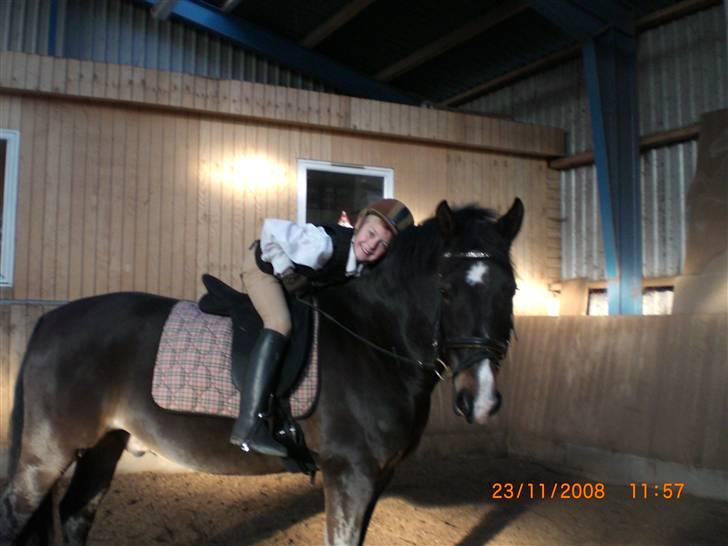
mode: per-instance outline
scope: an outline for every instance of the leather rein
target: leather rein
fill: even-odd
[[[375,350],[395,359],[417,365],[421,368],[435,373],[440,380],[450,377],[470,368],[484,359],[489,359],[496,368],[500,368],[500,361],[505,358],[508,348],[508,341],[493,340],[490,336],[470,337],[465,336],[441,339],[441,311],[444,288],[440,282],[440,290],[441,296],[438,300],[433,326],[432,347],[432,360],[428,362],[400,355],[376,344],[350,329],[328,313],[319,309],[317,305],[297,297],[298,301],[310,307],[351,335]],[[441,256],[446,259],[463,259],[496,260],[493,256],[486,251],[470,251],[456,253],[446,252]],[[469,349],[473,351],[455,366],[448,365],[442,357],[442,353],[447,349]],[[438,278],[442,281],[442,273],[438,271]]]

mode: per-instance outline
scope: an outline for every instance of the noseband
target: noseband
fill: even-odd
[[[455,375],[470,368],[484,359],[488,359],[496,368],[500,368],[500,361],[505,358],[508,348],[508,341],[496,340],[487,335],[480,337],[462,337],[444,338],[442,345],[439,340],[442,336],[440,323],[441,319],[442,296],[445,290],[440,286],[441,297],[438,301],[432,342],[434,361],[441,366],[441,370],[435,369],[435,373],[442,378],[443,375]],[[445,259],[472,259],[497,261],[494,256],[486,252],[473,250],[458,253],[446,252],[441,256]],[[441,357],[442,353],[449,349],[459,349],[472,350],[465,359],[459,361],[456,366],[448,366]],[[442,282],[442,272],[437,274]]]

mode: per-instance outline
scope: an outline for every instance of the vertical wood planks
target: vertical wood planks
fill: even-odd
[[[416,210],[420,220],[433,212],[436,203],[447,196],[455,204],[476,202],[503,210],[517,193],[523,197],[529,208],[529,221],[515,251],[519,272],[546,281],[541,267],[545,254],[546,215],[529,206],[545,207],[546,185],[533,182],[545,178],[543,161],[417,143],[366,138],[356,135],[204,117],[197,114],[73,102],[56,99],[0,96],[0,112],[4,119],[14,118],[22,133],[16,257],[16,286],[2,291],[2,296],[57,301],[117,290],[138,290],[194,299],[200,287],[199,275],[207,270],[235,283],[243,258],[242,247],[257,237],[263,217],[295,218],[297,198],[296,181],[298,158],[390,167],[395,170],[395,194]],[[408,129],[424,121],[434,133],[427,111],[358,100],[350,111],[351,100],[309,92],[305,115],[354,120],[372,130],[406,119]]]
[[[115,121],[112,109],[100,109],[97,114],[99,121],[99,148],[96,160],[98,162],[97,181],[96,216],[94,220],[96,227],[96,252],[90,256],[94,279],[94,293],[99,294],[109,292],[109,275],[111,227],[112,164],[113,157],[115,153],[114,130]]]
[[[184,215],[175,214],[178,197],[175,178],[176,166],[176,160],[175,147],[177,143],[175,132],[175,117],[165,114],[161,115],[159,121],[162,129],[161,144],[161,154],[157,159],[161,168],[160,180],[156,183],[161,187],[160,195],[159,230],[160,235],[159,262],[159,293],[168,296],[173,295],[173,246],[174,233],[180,229],[180,217],[184,222]]]
[[[169,294],[184,297],[185,291],[184,287],[185,271],[185,248],[188,243],[185,237],[187,214],[186,202],[187,198],[187,164],[189,157],[188,143],[187,141],[188,121],[186,117],[176,116],[170,121],[172,133],[169,137],[172,142],[172,164],[166,166],[171,170],[171,183],[174,195],[171,211],[173,226],[171,230],[171,262]]]
[[[111,292],[120,291],[122,286],[124,219],[125,210],[124,193],[127,182],[125,170],[127,141],[126,136],[129,129],[127,125],[127,116],[124,111],[113,111],[112,130],[112,154],[110,158],[110,185],[109,200],[110,204],[109,219],[108,279],[107,284],[107,290]]]
[[[539,156],[564,154],[563,131],[488,118],[479,115],[439,111],[431,108],[394,105],[372,100],[330,95],[305,90],[208,78],[130,66],[64,59],[22,53],[0,52],[0,83],[19,90],[61,93],[77,97],[90,97],[96,99],[130,101],[155,107],[172,105],[196,110],[201,113],[250,115],[255,119],[307,126],[358,131],[385,136],[399,135],[422,141],[436,141],[448,140],[453,144],[470,147],[482,147],[497,151],[535,154]]]
[[[195,298],[199,279],[197,264],[198,247],[200,243],[197,238],[197,227],[199,203],[198,187],[201,183],[199,174],[201,121],[197,117],[187,116],[187,154],[184,160],[185,166],[185,199],[184,204],[186,211],[184,229],[184,292],[179,295],[190,299]]]

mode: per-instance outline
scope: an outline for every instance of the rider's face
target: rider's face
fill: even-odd
[[[393,235],[381,219],[371,214],[366,217],[356,233],[352,241],[355,255],[358,262],[363,263],[373,263],[382,258],[387,251]]]

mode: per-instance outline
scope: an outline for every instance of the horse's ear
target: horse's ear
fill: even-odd
[[[454,225],[453,214],[446,200],[442,200],[438,205],[436,211],[436,216],[439,229],[446,238],[451,236],[454,231]]]
[[[520,230],[524,214],[524,206],[521,200],[517,196],[508,212],[498,219],[497,224],[498,229],[504,237],[510,242],[514,240]]]

